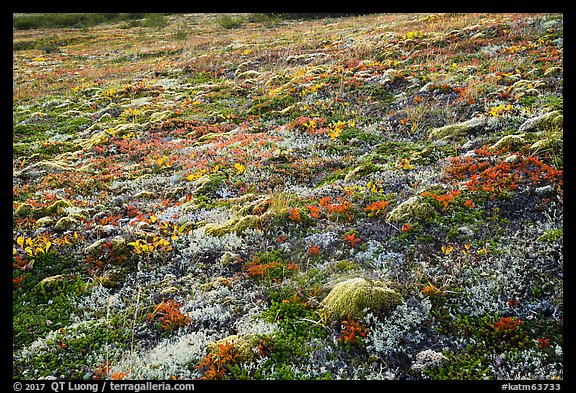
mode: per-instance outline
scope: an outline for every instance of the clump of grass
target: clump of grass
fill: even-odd
[[[153,14],[145,14],[143,18],[129,20],[120,27],[127,29],[134,27],[163,27],[168,25],[165,14],[151,13]]]
[[[150,14],[146,14],[145,18],[141,21],[140,26],[145,27],[163,27],[168,25],[168,22],[165,15],[160,13],[148,13]]]
[[[218,22],[223,28],[228,29],[234,29],[242,27],[245,24],[246,20],[242,17],[234,17],[227,14],[224,14],[218,18]]]

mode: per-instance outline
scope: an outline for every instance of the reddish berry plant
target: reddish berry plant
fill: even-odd
[[[195,367],[203,372],[202,380],[221,380],[228,369],[228,365],[234,364],[239,356],[235,347],[234,341],[228,343],[218,344],[217,349],[213,352],[209,352],[200,362],[200,363]]]
[[[350,348],[351,347],[356,347],[360,345],[363,338],[365,338],[368,332],[365,326],[360,322],[352,320],[343,320],[342,323],[342,330],[340,338],[339,336],[339,341],[342,346]]]
[[[181,311],[181,305],[173,300],[162,301],[162,302],[156,306],[153,312],[147,314],[147,319],[150,321],[157,319],[159,319],[162,328],[166,331],[173,332],[190,323],[190,318],[188,313],[184,314]]]

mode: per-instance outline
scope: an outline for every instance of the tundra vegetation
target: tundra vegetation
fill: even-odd
[[[449,14],[412,14],[345,15],[213,14],[13,14],[13,377],[19,379],[181,379],[520,380],[525,379],[562,380],[563,376],[563,14]]]

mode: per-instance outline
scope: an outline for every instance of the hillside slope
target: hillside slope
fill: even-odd
[[[558,14],[380,14],[305,20],[285,20],[243,15],[168,15],[165,25],[107,24],[90,27],[14,31],[13,128],[13,376],[20,379],[464,379],[563,379],[563,16]]]

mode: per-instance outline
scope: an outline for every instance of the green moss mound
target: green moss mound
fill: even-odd
[[[433,207],[425,201],[422,197],[416,195],[411,197],[393,209],[388,215],[386,221],[390,223],[405,223],[415,219],[426,219],[432,216],[434,211]]]
[[[465,139],[471,134],[481,128],[487,123],[484,117],[477,117],[461,123],[452,124],[430,130],[428,137],[428,141],[457,141]]]
[[[222,224],[209,224],[205,225],[205,233],[210,236],[214,236],[219,237],[229,233],[234,233],[239,234],[243,233],[246,229],[259,227],[260,220],[259,216],[250,215],[239,218],[235,218],[228,221]]]
[[[386,283],[378,280],[370,280],[362,278],[354,278],[338,283],[322,301],[319,306],[319,310],[323,313],[322,317],[326,320],[363,319],[365,310],[378,314],[387,314],[394,310],[398,305],[402,303],[402,297]]]
[[[214,355],[218,354],[218,349],[220,345],[225,345],[234,344],[235,353],[238,355],[237,362],[244,362],[254,360],[256,356],[256,352],[253,350],[257,347],[258,341],[257,337],[250,335],[246,336],[238,335],[231,335],[215,342],[208,344],[208,351]]]

